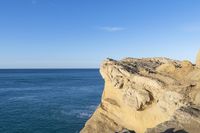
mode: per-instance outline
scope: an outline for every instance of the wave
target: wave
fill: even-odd
[[[78,118],[82,118],[80,119],[85,118],[89,118],[93,113],[97,107],[96,105],[92,105],[88,106],[84,107],[86,108],[78,109],[73,109],[70,111],[65,110],[61,110],[61,113],[65,115],[71,116],[74,115]]]
[[[36,96],[17,96],[19,97],[14,97],[7,99],[10,101],[18,101],[31,100],[35,100],[36,98]]]

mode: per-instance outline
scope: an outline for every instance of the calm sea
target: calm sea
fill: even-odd
[[[2,69],[0,72],[0,133],[78,133],[84,124],[96,108],[100,101],[103,88],[104,82],[99,73],[99,69],[28,69],[8,70]]]

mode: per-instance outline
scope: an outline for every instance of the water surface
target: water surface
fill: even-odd
[[[19,69],[15,69],[10,70],[2,69],[0,72],[0,133],[74,133],[78,133],[97,106],[99,104],[103,87],[103,81],[99,73],[99,69]]]

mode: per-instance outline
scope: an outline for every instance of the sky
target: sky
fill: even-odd
[[[167,57],[182,60],[186,59],[195,62],[195,57],[200,47],[200,0],[0,0],[0,68],[98,68],[101,62],[108,57],[118,60],[127,57],[134,57],[138,58],[147,57]]]

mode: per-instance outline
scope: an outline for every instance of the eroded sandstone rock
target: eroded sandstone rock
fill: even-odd
[[[199,109],[200,103],[200,70],[198,67],[198,60],[197,65],[193,65],[190,61],[179,61],[166,58],[144,58],[140,59],[132,58],[127,58],[120,61],[109,59],[105,60],[101,65],[100,72],[105,81],[105,86],[100,105],[92,116],[87,122],[81,132],[82,133],[119,133],[123,132],[150,133],[158,133],[168,131],[175,132],[175,130],[183,130],[192,133],[198,133],[195,131],[200,131],[200,113]],[[195,123],[192,126],[191,123]]]
[[[147,129],[145,133],[199,133],[200,129],[200,108],[198,107],[193,106],[189,106],[187,107],[182,107],[175,111],[175,112],[172,117],[169,121],[166,121],[160,124],[153,128],[149,129]]]
[[[200,68],[200,49],[199,51],[196,58],[196,66]]]

